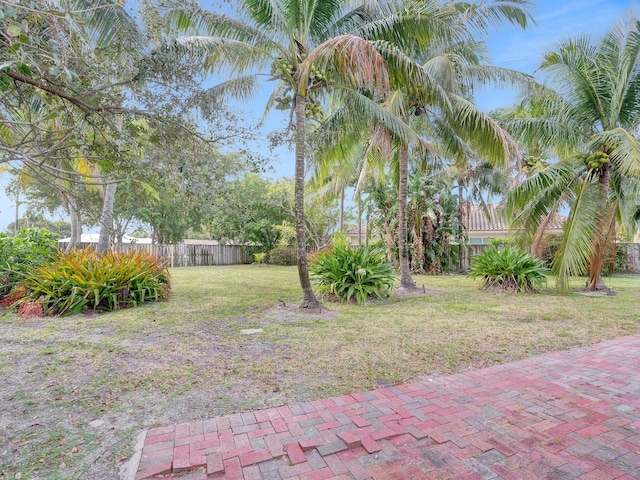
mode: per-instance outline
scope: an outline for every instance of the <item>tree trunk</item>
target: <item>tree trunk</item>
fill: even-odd
[[[298,252],[298,270],[300,282],[303,292],[303,300],[300,308],[316,309],[320,309],[320,304],[313,292],[309,276],[308,264],[306,248],[306,237],[304,215],[304,192],[305,170],[305,123],[306,119],[305,108],[306,97],[296,94],[295,105],[296,123],[295,142],[295,192],[296,236]]]
[[[19,193],[16,193],[15,215],[14,232],[14,236],[17,236],[19,232],[19,207],[20,203],[19,198]]]
[[[342,235],[344,232],[344,208],[345,192],[344,187],[341,191],[340,198],[340,203],[339,224],[339,231]]]
[[[542,241],[545,232],[555,212],[553,209],[544,219],[539,226],[535,236],[534,241],[531,247],[531,253],[538,258],[543,258],[542,245]]]
[[[366,217],[365,227],[366,231],[365,236],[365,247],[367,248],[369,247],[370,235],[370,211],[371,209],[370,204],[367,204]]]
[[[421,274],[425,272],[424,266],[425,264],[425,250],[424,246],[423,223],[422,219],[418,211],[416,210],[415,214],[417,218],[414,219],[415,229],[415,244],[416,248],[415,253],[416,259],[415,266],[416,264],[415,272]]]
[[[459,205],[458,203],[459,220],[460,224],[464,225],[465,230],[467,227],[464,216],[465,214],[465,203],[463,200],[463,187],[459,180],[458,182],[458,189]],[[464,266],[465,262],[465,254],[466,246],[463,251],[463,246],[458,237],[458,269],[461,274],[465,270]]]
[[[357,194],[358,220],[358,246],[362,246],[362,203],[361,194],[359,191]]]
[[[68,252],[79,247],[81,242],[82,228],[77,202],[70,192],[67,195],[67,204],[70,220],[71,231],[70,240],[66,250]]]
[[[592,244],[595,250],[589,269],[589,278],[587,286],[589,291],[603,290],[607,288],[601,276],[602,268],[604,263],[606,243],[612,224],[615,224],[615,210],[612,205],[612,208],[603,208],[599,210],[596,219],[596,229]],[[610,173],[611,165],[607,164],[602,168],[602,172],[599,178],[599,186],[602,205],[607,205],[610,180]]]
[[[545,232],[549,224],[553,217],[557,212],[564,197],[565,196],[561,196],[556,202],[537,230],[533,243],[531,247],[531,253],[535,256],[539,258],[543,258],[542,244],[542,240]]]
[[[117,183],[110,183],[106,186],[101,217],[99,222],[100,228],[99,238],[96,250],[99,254],[107,251],[110,245],[110,239],[113,226],[113,211],[117,187]]]
[[[415,283],[412,279],[409,262],[407,219],[408,176],[408,148],[402,144],[399,150],[399,219],[398,239],[399,251],[400,273],[400,285],[404,288],[415,288]]]

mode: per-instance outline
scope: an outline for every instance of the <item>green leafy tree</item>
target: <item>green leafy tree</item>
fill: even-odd
[[[32,214],[28,213],[18,221],[19,225],[27,229],[46,229],[58,237],[56,238],[64,238],[69,236],[71,231],[70,223],[65,221],[54,221],[46,218],[42,215],[36,214]],[[10,233],[14,233],[15,229],[15,222],[11,222],[4,231]]]
[[[519,136],[538,139],[542,145],[552,147],[560,160],[535,172],[512,190],[507,201],[507,211],[513,219],[513,225],[530,234],[537,231],[546,217],[561,205],[569,208],[569,216],[564,225],[562,241],[553,261],[552,269],[557,276],[557,288],[568,289],[570,276],[588,273],[588,289],[593,290],[605,288],[601,275],[607,244],[615,239],[617,227],[631,225],[640,189],[640,144],[636,137],[640,120],[640,111],[637,107],[640,89],[640,20],[628,17],[624,22],[597,39],[581,36],[560,41],[544,55],[540,69],[548,75],[548,86],[536,89],[527,100],[532,105],[540,105],[545,114],[503,120],[505,126]]]
[[[85,155],[84,148],[90,148],[98,135],[113,144],[119,136],[114,121],[116,116],[128,114],[134,110],[122,107],[124,86],[135,84],[143,48],[143,37],[136,22],[119,3],[108,0],[64,0],[57,2],[26,0],[17,3],[0,0],[0,56],[4,68],[0,72],[0,89],[3,99],[0,109],[0,163],[21,162],[28,169],[39,171],[46,170],[52,175],[60,173],[61,166],[57,161],[74,154]]]
[[[128,174],[126,179],[120,184],[115,201],[114,214],[116,229],[116,238],[121,238],[131,224],[144,224],[149,226],[154,240],[158,243],[177,243],[183,240],[189,230],[198,230],[216,214],[216,203],[227,187],[227,177],[240,171],[257,168],[252,158],[233,153],[222,153],[215,142],[206,142],[194,136],[185,136],[179,127],[156,128],[144,123],[138,125],[140,130],[136,136],[143,154],[137,162],[136,171]]]
[[[286,224],[293,225],[293,213],[282,204],[282,185],[270,182],[257,174],[248,173],[243,178],[231,181],[217,197],[213,204],[213,213],[207,224],[207,230],[216,239],[236,242],[242,244],[258,244],[266,251],[270,251],[277,245],[281,235],[281,226]]]

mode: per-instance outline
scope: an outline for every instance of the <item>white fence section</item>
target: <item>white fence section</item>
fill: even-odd
[[[118,244],[111,247],[115,250],[123,252],[134,251],[143,251],[165,259],[170,267],[201,266],[220,265],[249,264],[253,262],[253,257],[245,246],[235,245],[209,245],[187,244],[133,244]],[[88,246],[95,246],[92,244],[81,244],[79,248],[84,248]]]

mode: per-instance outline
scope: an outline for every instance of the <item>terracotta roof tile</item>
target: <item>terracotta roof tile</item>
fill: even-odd
[[[473,204],[470,208],[467,229],[468,232],[504,232],[509,230],[508,226],[504,218],[497,213],[497,204],[487,205],[487,212],[479,206]],[[556,215],[548,225],[547,230],[554,231],[561,231],[566,217]],[[486,216],[488,212],[489,217]]]

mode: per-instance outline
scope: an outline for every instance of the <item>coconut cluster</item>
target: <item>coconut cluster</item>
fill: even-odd
[[[578,157],[589,170],[597,170],[610,163],[610,159],[608,154],[599,150],[598,152],[594,152],[585,154],[580,154]]]

